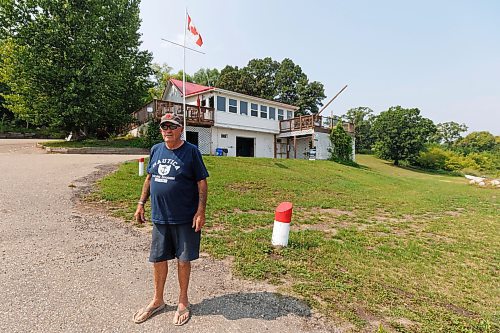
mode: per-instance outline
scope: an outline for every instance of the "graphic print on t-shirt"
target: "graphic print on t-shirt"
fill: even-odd
[[[172,165],[166,165],[160,164],[158,167],[158,171],[159,175],[164,176],[165,176],[170,172],[171,166]]]
[[[175,180],[175,176],[180,173],[177,171],[181,168],[179,167],[178,162],[172,159],[160,159],[153,163],[152,168],[159,167],[157,168],[158,174],[153,176],[154,182],[159,182],[166,183],[170,180]]]

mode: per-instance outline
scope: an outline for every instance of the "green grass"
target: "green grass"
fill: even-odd
[[[50,147],[72,148],[93,147],[118,148],[143,148],[141,138],[128,138],[124,137],[122,138],[116,138],[105,140],[90,139],[81,141],[58,141],[44,142],[43,145]]]
[[[233,257],[235,274],[249,279],[264,280],[280,286],[281,290],[301,298],[336,322],[352,324],[353,331],[406,332],[499,332],[499,309],[500,227],[498,190],[469,186],[464,178],[418,172],[395,167],[373,157],[359,155],[359,168],[323,161],[204,157],[210,173],[207,222],[202,249],[217,258]],[[105,200],[112,204],[114,214],[131,221],[144,178],[137,176],[137,163],[126,163],[117,172],[101,181],[92,198]],[[289,247],[274,249],[270,243],[275,208],[281,201],[291,201],[294,205]]]

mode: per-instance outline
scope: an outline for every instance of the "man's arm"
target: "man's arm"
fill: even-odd
[[[199,195],[199,199],[198,208],[196,213],[193,219],[193,223],[192,227],[195,228],[195,232],[199,232],[205,223],[205,216],[207,200],[208,184],[206,178],[197,182]]]
[[[136,222],[141,224],[145,222],[144,207],[144,206],[150,195],[150,188],[151,174],[148,174],[144,182],[141,195],[138,203],[136,211],[134,215]]]

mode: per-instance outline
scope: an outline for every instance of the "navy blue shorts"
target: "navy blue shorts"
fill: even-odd
[[[149,260],[151,262],[160,262],[176,258],[181,261],[191,261],[199,258],[200,241],[201,237],[201,231],[196,233],[191,223],[177,224],[159,224],[153,223],[151,248]]]

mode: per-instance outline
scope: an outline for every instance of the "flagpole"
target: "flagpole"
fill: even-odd
[[[187,22],[187,8],[186,6],[185,13],[184,35],[183,52],[183,117],[184,121],[183,126],[183,130],[184,140],[187,141],[186,130],[186,88],[185,90],[186,80],[185,76],[186,70],[186,44]]]

